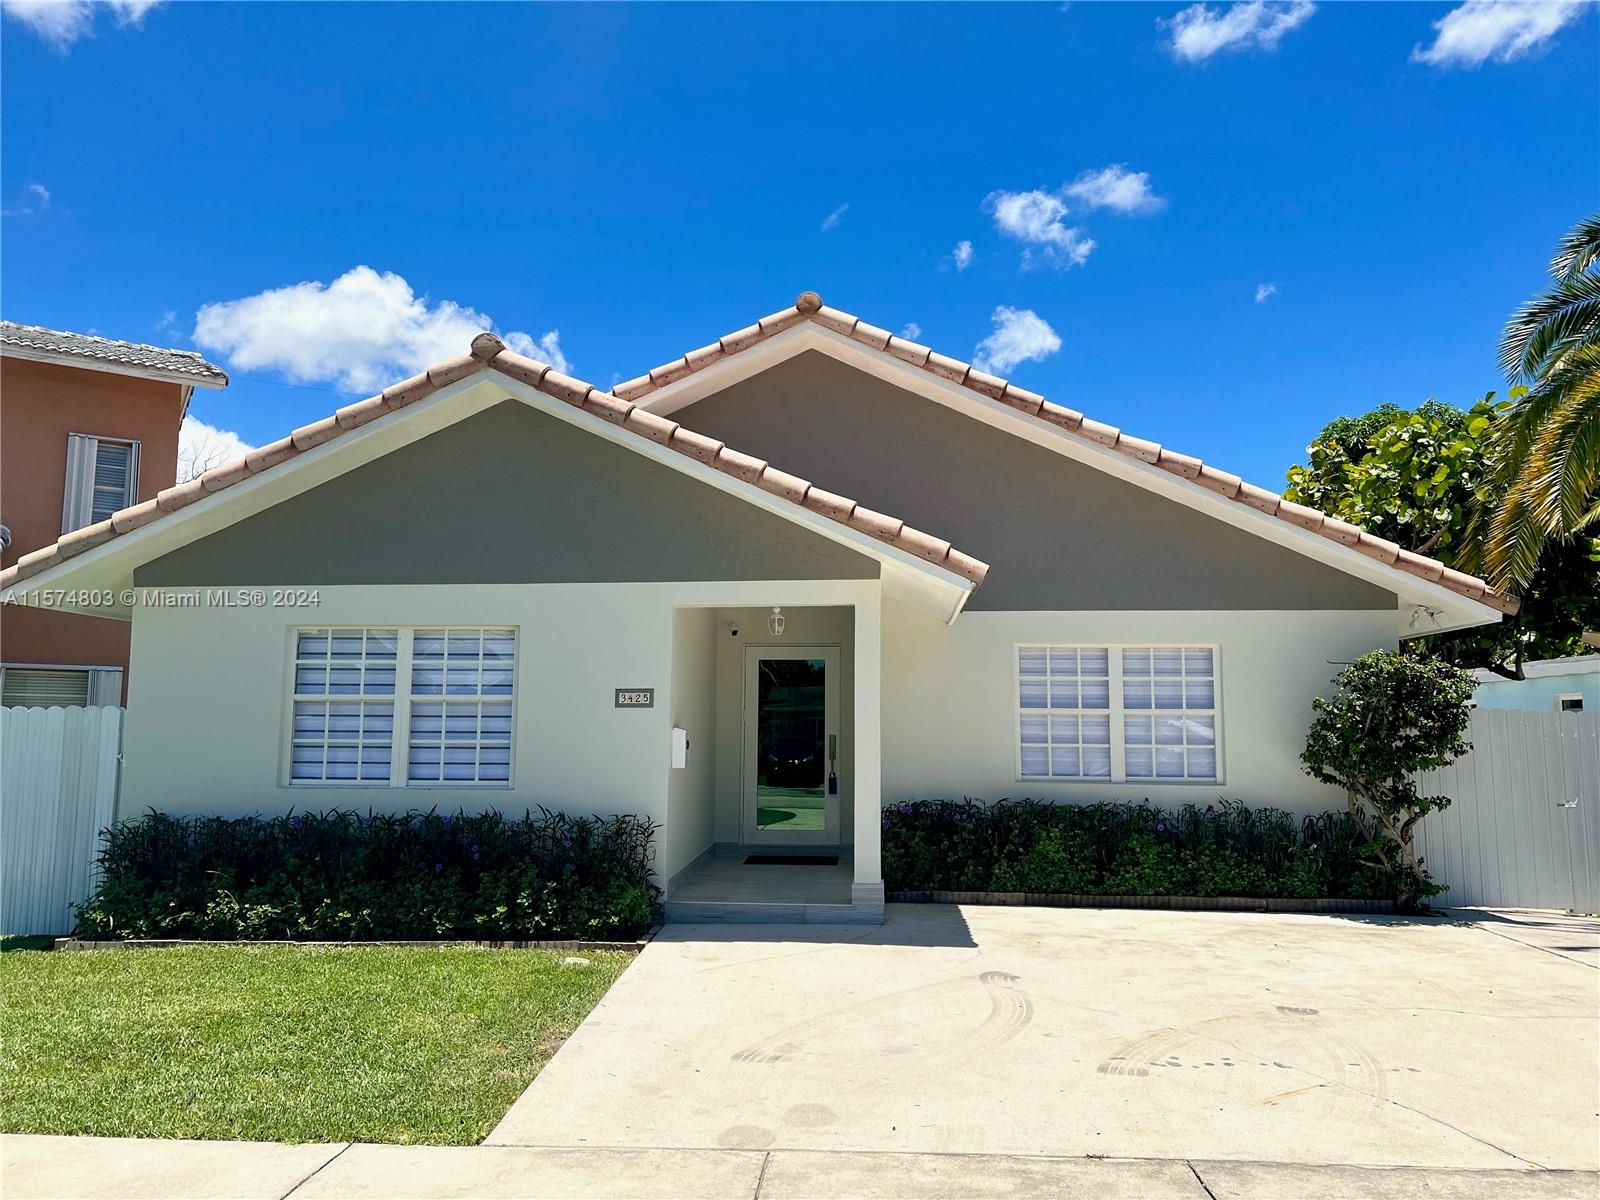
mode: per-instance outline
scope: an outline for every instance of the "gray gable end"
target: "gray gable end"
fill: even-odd
[[[682,424],[935,533],[991,564],[989,575],[967,604],[969,610],[1317,610],[1393,609],[1398,601],[1389,591],[872,376],[818,351],[808,351],[671,413]]]
[[[515,400],[508,400],[137,568],[134,582],[146,586],[315,585],[632,582],[877,578],[877,561],[701,481]]]

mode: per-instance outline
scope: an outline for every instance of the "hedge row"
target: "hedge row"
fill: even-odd
[[[1274,808],[1250,809],[1231,801],[1170,811],[1146,803],[1055,804],[1031,800],[1003,800],[992,805],[971,801],[916,801],[883,810],[883,867],[887,891],[951,890],[1115,895],[1394,899],[1398,881],[1389,873],[1369,864],[1377,835],[1362,817],[1348,812],[1329,812],[1299,820]]]
[[[648,930],[660,913],[660,894],[650,877],[654,824],[636,816],[574,817],[542,810],[515,818],[496,813],[361,814],[339,810],[264,818],[179,817],[153,812],[108,828],[99,860],[103,878],[95,894],[79,909],[79,936],[87,938],[199,938],[247,940],[633,938]]]

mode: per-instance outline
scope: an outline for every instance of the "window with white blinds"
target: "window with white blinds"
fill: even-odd
[[[1128,647],[1121,650],[1126,775],[1128,779],[1217,780],[1214,652],[1211,647]]]
[[[1019,652],[1020,749],[1022,774],[1027,777],[1111,779],[1109,654],[1106,648],[1024,647]]]
[[[82,434],[69,434],[63,503],[62,533],[97,523],[138,502],[139,443],[131,440],[106,438]]]
[[[415,782],[448,783],[509,783],[515,646],[512,629],[417,629],[413,641],[408,779]]]
[[[1018,779],[1126,782],[1220,781],[1216,648],[1211,646],[1033,646],[1017,647]]]
[[[293,785],[437,786],[506,785],[511,782],[512,709],[515,669],[515,630],[508,628],[465,628],[364,627],[303,629],[295,632],[288,781]]]

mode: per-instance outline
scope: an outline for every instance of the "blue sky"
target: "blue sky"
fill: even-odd
[[[789,303],[800,289],[959,357],[987,356],[1023,386],[1274,487],[1326,419],[1384,402],[1466,401],[1499,386],[1494,344],[1509,312],[1539,286],[1555,239],[1600,199],[1600,22],[1592,4],[1228,4],[605,6],[122,3],[34,8],[4,0],[1,312],[7,319],[204,349],[236,374],[227,391],[196,395],[195,415],[256,445],[442,355],[484,319],[602,386],[634,375]]]

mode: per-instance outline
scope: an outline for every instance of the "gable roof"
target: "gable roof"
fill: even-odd
[[[1007,406],[1091,444],[1110,449],[1197,484],[1229,499],[1359,552],[1383,564],[1511,615],[1521,607],[1519,598],[1493,588],[1482,579],[1452,569],[1435,559],[1413,552],[1351,524],[1299,504],[1201,461],[1095,420],[991,374],[872,325],[851,314],[825,306],[817,292],[806,291],[791,306],[612,388],[614,397],[649,405],[652,394],[804,323],[808,322]]]
[[[906,525],[902,520],[872,510],[707,437],[537,361],[508,351],[497,336],[484,332],[473,339],[470,353],[435,365],[377,395],[339,409],[335,413],[137,505],[122,510],[96,524],[65,534],[55,543],[22,556],[13,566],[0,572],[0,589],[6,589],[120,536],[157,522],[219,491],[259,475],[381,417],[414,404],[476,373],[492,370],[602,419],[633,435],[669,449],[802,508],[917,557],[967,581],[975,588],[987,575],[988,565],[958,550],[945,540]]]
[[[0,323],[0,353],[14,357],[113,372],[208,388],[222,388],[229,383],[227,373],[195,352],[116,340],[91,335],[5,321]]]

